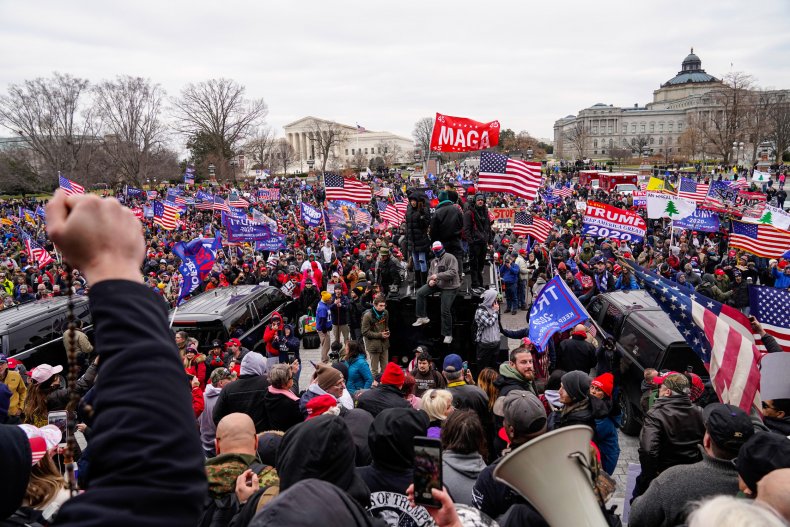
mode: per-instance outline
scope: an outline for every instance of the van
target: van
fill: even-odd
[[[280,289],[266,285],[244,285],[224,288],[219,288],[199,294],[171,311],[172,331],[185,331],[189,336],[198,339],[199,351],[204,352],[210,351],[212,340],[220,340],[223,344],[231,338],[238,338],[246,349],[263,351],[263,333],[273,313],[277,311],[286,319],[293,321],[295,313],[295,304]]]
[[[638,435],[643,422],[643,414],[640,401],[642,395],[641,386],[645,369],[654,368],[659,371],[668,370],[682,372],[690,370],[699,375],[706,384],[706,393],[702,400],[708,400],[711,394],[708,371],[700,358],[691,348],[668,316],[648,293],[642,290],[634,290],[600,294],[592,299],[587,309],[593,323],[597,328],[599,341],[611,336],[621,356],[618,402],[622,413],[622,430],[628,435]]]
[[[23,362],[28,369],[44,363],[52,365],[64,365],[68,362],[63,341],[63,333],[68,327],[68,297],[56,297],[49,299],[36,301],[0,310],[0,353]],[[83,324],[83,331],[90,336],[92,335],[92,322],[88,298],[84,296],[73,296],[72,300],[74,305],[73,312],[76,320],[81,320]]]

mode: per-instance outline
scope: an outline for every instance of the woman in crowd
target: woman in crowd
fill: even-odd
[[[428,431],[429,437],[433,434],[437,437],[440,430],[448,416],[453,412],[453,396],[450,391],[442,389],[427,390],[423,395],[422,400],[422,409],[428,416],[430,420]]]
[[[352,396],[358,391],[370,388],[373,382],[373,377],[367,359],[364,347],[354,340],[347,340],[345,344],[345,359],[344,361],[348,368],[348,381],[346,387],[349,392]]]
[[[441,434],[443,473],[443,483],[453,498],[453,502],[474,506],[472,490],[479,474],[486,466],[485,460],[487,456],[485,434],[483,427],[476,413],[469,410],[459,410],[453,412],[445,419]]]

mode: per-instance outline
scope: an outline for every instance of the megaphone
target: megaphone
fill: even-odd
[[[551,526],[598,527],[608,527],[604,517],[592,487],[591,475],[587,467],[591,466],[589,460],[589,450],[593,432],[589,426],[573,425],[544,434],[515,449],[500,462],[494,471],[494,477],[514,489],[532,504]]]

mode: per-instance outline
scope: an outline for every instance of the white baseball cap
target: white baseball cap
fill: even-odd
[[[31,378],[38,383],[42,383],[47,381],[54,375],[59,373],[63,371],[63,367],[59,365],[54,367],[48,364],[41,364],[32,370],[30,374]]]

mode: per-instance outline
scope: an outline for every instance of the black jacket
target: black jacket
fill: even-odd
[[[701,460],[701,455],[697,446],[701,444],[705,431],[701,409],[691,403],[688,395],[673,395],[657,399],[654,405],[645,416],[642,430],[640,436],[639,455],[642,471],[637,480],[634,496],[641,495],[647,488],[650,482],[661,472],[672,466],[695,463]]]
[[[571,338],[560,343],[557,359],[557,368],[568,372],[576,370],[582,371],[589,374],[590,370],[595,367],[597,363],[595,346],[579,336],[571,336]]]
[[[442,202],[438,206],[431,220],[430,233],[430,237],[432,241],[441,241],[445,249],[451,252],[462,247],[461,242],[461,235],[463,227],[463,219],[461,211],[453,203],[447,202]]]
[[[413,208],[410,202],[406,212],[406,236],[408,243],[408,248],[413,252],[425,252],[429,251],[431,242],[428,236],[428,229],[431,223],[431,218],[429,209],[423,194],[418,193],[408,197],[411,199],[417,199],[419,203],[418,208]]]
[[[360,395],[357,404],[358,408],[365,410],[371,414],[374,418],[384,410],[391,408],[410,408],[411,406],[409,402],[405,400],[398,388],[391,385],[381,384],[366,391]]]
[[[388,288],[392,285],[400,285],[401,283],[400,269],[391,256],[386,259],[379,259],[371,270],[374,271],[374,276],[375,282],[381,285],[384,294],[388,294]]]
[[[58,525],[103,526],[193,526],[197,524],[207,490],[203,451],[197,434],[189,389],[176,347],[169,330],[166,306],[157,295],[141,284],[120,280],[107,280],[94,285],[90,292],[90,306],[94,321],[96,346],[100,356],[100,373],[95,384],[96,398],[91,443],[90,491],[70,499],[61,507],[57,520]],[[143,375],[131,364],[139,364],[143,357],[147,368],[156,372],[156,383]]]
[[[357,472],[367,484],[371,492],[385,491],[405,494],[407,487],[412,483],[414,454],[414,437],[425,435],[430,422],[427,413],[409,408],[390,408],[382,412],[375,418],[370,430],[368,440],[373,460],[370,466],[357,468]]]
[[[491,223],[487,207],[484,206],[481,213],[475,214],[475,205],[471,204],[463,214],[463,226],[465,238],[469,244],[478,245],[487,245],[491,243],[492,237]]]
[[[265,377],[253,374],[245,374],[223,388],[217,400],[213,413],[213,419],[216,425],[226,415],[237,412],[244,413],[250,416],[255,424],[257,433],[269,430],[271,427],[264,400],[268,390],[269,383]]]
[[[264,404],[269,421],[270,429],[286,432],[293,426],[303,421],[304,417],[299,408],[299,399],[293,400],[284,395],[270,393],[267,391],[264,397]]]

